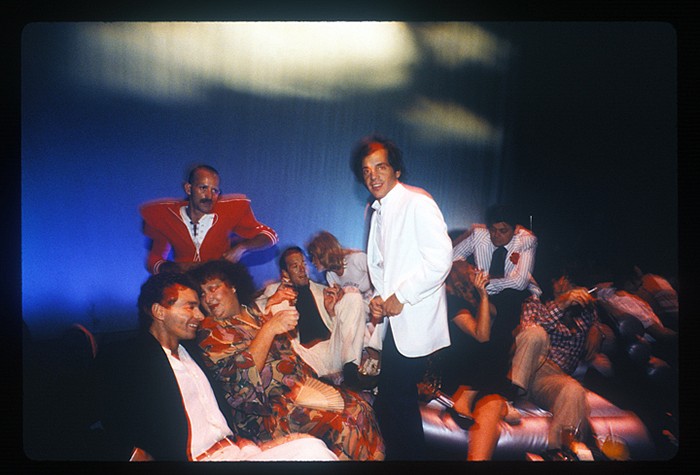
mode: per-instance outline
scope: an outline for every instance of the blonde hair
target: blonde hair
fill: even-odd
[[[326,270],[336,272],[344,267],[345,263],[344,259],[345,253],[336,237],[332,234],[326,231],[320,231],[313,237],[307,246],[307,251],[311,257],[315,256]]]

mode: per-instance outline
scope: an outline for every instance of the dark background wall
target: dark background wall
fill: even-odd
[[[520,53],[510,94],[514,107],[512,119],[514,141],[508,145],[514,171],[507,179],[516,196],[522,196],[534,215],[533,226],[540,239],[539,272],[555,269],[559,260],[566,256],[576,256],[581,260],[596,260],[604,264],[635,261],[644,269],[676,277],[678,270],[678,93],[678,34],[671,23],[617,22],[585,23],[553,22],[544,24],[497,25],[496,31],[506,31]]]

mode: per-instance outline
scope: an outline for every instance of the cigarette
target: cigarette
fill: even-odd
[[[591,294],[597,291],[598,289],[598,287],[594,287],[590,289],[586,292],[590,294]]]

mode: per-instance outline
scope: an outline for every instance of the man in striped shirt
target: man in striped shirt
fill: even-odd
[[[492,326],[490,341],[495,353],[488,363],[492,370],[506,377],[511,367],[511,352],[514,342],[514,331],[519,325],[522,302],[530,295],[539,298],[541,290],[532,276],[538,239],[532,232],[517,223],[515,214],[510,207],[499,205],[489,208],[486,214],[486,224],[474,224],[467,234],[457,239],[453,249],[453,262],[472,258],[476,267],[489,273],[489,281],[485,288],[496,311]],[[522,389],[514,386],[511,394],[503,394],[510,399],[516,399]]]

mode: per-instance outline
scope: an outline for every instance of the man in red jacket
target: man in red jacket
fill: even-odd
[[[162,199],[147,203],[141,207],[140,212],[144,222],[144,234],[153,241],[147,258],[146,267],[150,273],[155,274],[165,271],[185,271],[200,262],[222,258],[237,263],[246,252],[265,249],[274,245],[279,241],[274,230],[256,220],[250,205],[250,200],[243,195],[221,195],[219,174],[212,166],[200,165],[192,169],[184,186],[188,200]],[[172,249],[173,261],[167,260]]]

